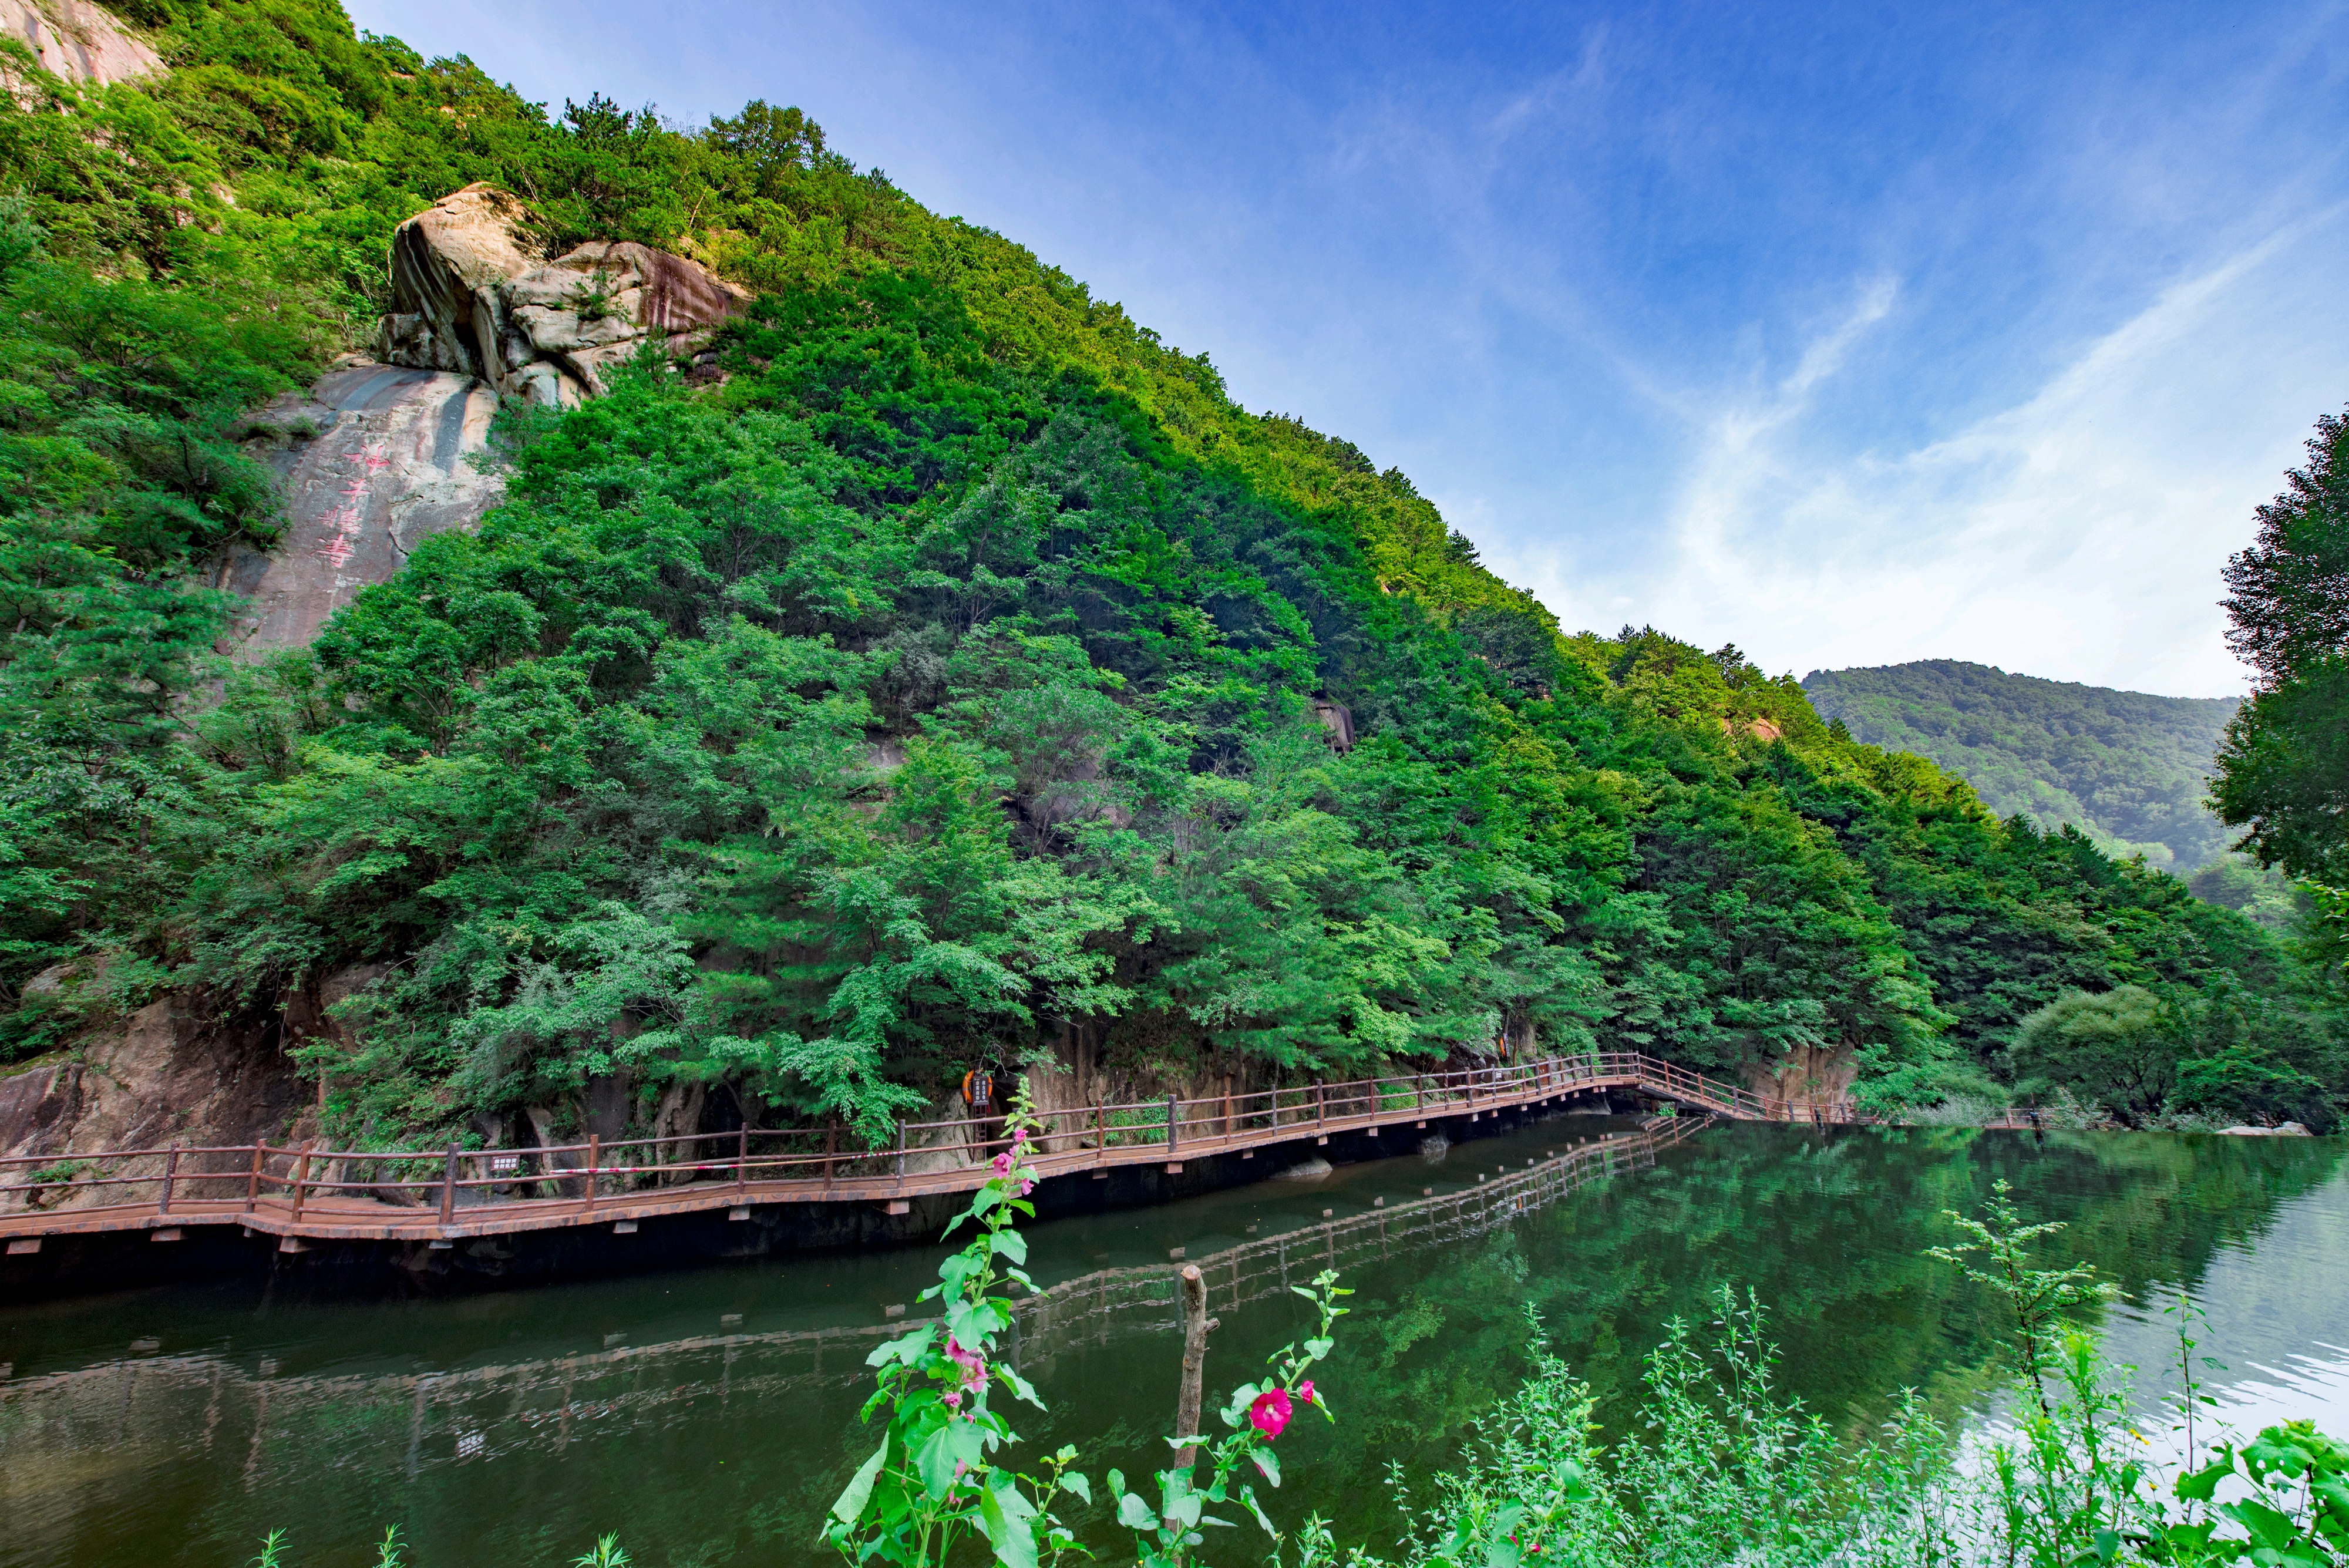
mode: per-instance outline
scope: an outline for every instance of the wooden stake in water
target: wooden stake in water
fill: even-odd
[[[1207,1316],[1206,1291],[1200,1267],[1189,1263],[1180,1272],[1180,1293],[1185,1332],[1184,1350],[1174,1435],[1179,1438],[1197,1438],[1201,1434],[1201,1413],[1206,1335],[1216,1321]],[[1187,1469],[1195,1463],[1199,1449],[1195,1441],[1176,1451],[1174,1464],[1177,1469]]]

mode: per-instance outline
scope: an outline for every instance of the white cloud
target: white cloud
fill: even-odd
[[[1568,623],[1610,624],[1627,594],[1655,624],[1700,641],[1735,640],[1774,671],[1962,657],[2048,677],[2176,694],[2217,695],[2242,691],[2246,677],[2223,647],[2220,566],[2251,536],[2253,507],[2274,493],[2317,416],[2349,400],[2349,311],[2333,280],[2346,206],[2334,206],[2290,225],[2161,293],[2120,327],[2087,345],[2031,397],[1950,437],[1905,453],[1836,452],[1812,426],[1813,402],[1862,338],[1891,313],[1895,291],[1888,279],[1863,285],[1848,312],[1815,337],[1795,370],[1759,399],[1748,394],[1716,410],[1703,426],[1671,507],[1668,550],[1610,580],[1568,580],[1561,562],[1521,556],[1495,566],[1536,587]]]

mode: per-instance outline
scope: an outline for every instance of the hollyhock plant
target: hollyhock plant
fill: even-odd
[[[1036,1183],[1032,1112],[1023,1087],[1009,1120],[1009,1147],[990,1160],[983,1184],[947,1230],[978,1220],[982,1234],[938,1265],[938,1281],[920,1299],[940,1303],[942,1317],[913,1328],[870,1352],[877,1386],[864,1413],[868,1420],[886,1412],[885,1430],[829,1510],[821,1534],[852,1565],[884,1562],[930,1568],[990,1554],[996,1563],[1038,1568],[1081,1548],[1071,1527],[1054,1512],[1065,1498],[1090,1504],[1094,1495],[1071,1446],[1044,1456],[1039,1472],[1022,1475],[994,1456],[1020,1442],[1009,1418],[1016,1403],[1045,1407],[998,1341],[1017,1324],[1007,1286],[1040,1291],[1024,1268],[1028,1248],[1013,1223],[1034,1213],[1023,1198]],[[1218,1413],[1229,1434],[1211,1444],[1195,1431],[1168,1443],[1196,1455],[1156,1474],[1154,1500],[1128,1491],[1119,1470],[1105,1477],[1119,1523],[1136,1536],[1134,1560],[1156,1568],[1196,1568],[1201,1525],[1229,1523],[1203,1511],[1236,1501],[1272,1538],[1277,1561],[1284,1539],[1239,1473],[1247,1468],[1276,1487],[1281,1471],[1271,1443],[1297,1415],[1299,1399],[1330,1416],[1302,1374],[1330,1353],[1330,1325],[1344,1312],[1334,1272],[1324,1271],[1310,1290],[1292,1287],[1319,1309],[1320,1334],[1268,1357],[1274,1376],[1267,1384],[1241,1384]],[[1010,1397],[989,1399],[998,1386]]]

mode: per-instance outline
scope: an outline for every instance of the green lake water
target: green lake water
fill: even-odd
[[[2293,1414],[2349,1432],[2349,1143],[2113,1133],[2050,1135],[1717,1125],[1560,1197],[1510,1206],[1454,1204],[1440,1235],[1412,1234],[1407,1205],[1518,1171],[1630,1125],[1566,1116],[1448,1151],[1351,1165],[1316,1183],[1268,1182],[1166,1206],[1039,1223],[1030,1233],[1040,1283],[1081,1280],[1022,1332],[1019,1361],[1052,1409],[1019,1421],[1035,1450],[1073,1441],[1091,1473],[1163,1463],[1180,1353],[1162,1288],[1177,1246],[1216,1282],[1227,1249],[1294,1234],[1293,1278],[1310,1277],[1326,1209],[1340,1224],[1354,1307],[1320,1384],[1343,1418],[1334,1429],[1307,1416],[1282,1440],[1287,1480],[1275,1512],[1335,1516],[1344,1536],[1392,1539],[1386,1461],[1429,1468],[1454,1455],[1466,1421],[1524,1374],[1530,1306],[1619,1425],[1636,1397],[1640,1361],[1673,1315],[1700,1316],[1718,1285],[1752,1286],[1770,1311],[1788,1387],[1854,1431],[1910,1385],[1952,1421],[1979,1417],[1997,1386],[1998,1323],[1988,1302],[1920,1250],[1951,1238],[1940,1211],[1973,1208],[2002,1176],[2033,1216],[2066,1220],[2065,1251],[2100,1264],[2126,1293],[2098,1321],[2150,1398],[2168,1348],[2160,1302],[2182,1284],[2206,1307],[2225,1399],[2243,1424]],[[871,1443],[856,1434],[865,1355],[934,1274],[939,1248],[763,1262],[492,1294],[365,1303],[299,1299],[280,1289],[177,1286],[0,1311],[0,1568],[245,1563],[268,1528],[285,1526],[292,1568],[373,1563],[367,1543],[397,1521],[419,1566],[567,1563],[600,1532],[616,1530],[640,1566],[816,1563],[814,1522]],[[1234,1304],[1219,1298],[1207,1368],[1211,1399],[1305,1326],[1302,1303],[1272,1289]],[[1256,1561],[1255,1541],[1223,1555]]]

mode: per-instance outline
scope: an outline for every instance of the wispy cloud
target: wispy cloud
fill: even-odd
[[[1970,658],[2053,677],[2178,693],[2223,694],[2244,685],[2220,639],[2218,567],[2250,535],[2252,507],[2273,493],[2313,417],[2349,396],[2349,376],[2321,345],[2338,341],[2349,320],[2313,259],[2337,251],[2349,206],[2336,205],[2286,226],[2161,293],[2123,324],[2081,348],[2029,397],[1946,438],[1902,453],[1832,454],[1806,419],[1854,347],[1892,311],[1896,292],[1889,279],[1866,285],[1849,310],[1816,335],[1766,397],[1732,400],[1711,419],[1685,467],[1661,558],[1612,580],[1544,583],[1565,618],[1610,625],[1627,597],[1659,624],[1710,638],[1727,632],[1771,667],[1795,670],[1937,657]]]

